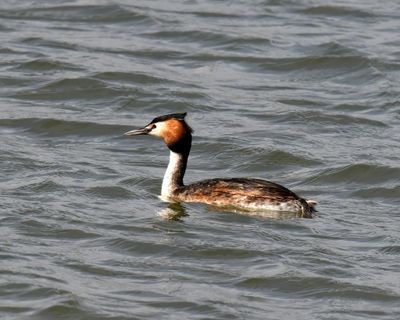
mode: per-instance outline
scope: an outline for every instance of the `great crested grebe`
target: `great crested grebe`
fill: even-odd
[[[288,189],[280,185],[266,180],[247,178],[218,178],[205,180],[188,185],[184,185],[183,180],[191,147],[192,137],[192,129],[184,120],[186,113],[177,113],[157,117],[143,128],[130,131],[124,134],[128,136],[143,135],[150,135],[162,138],[170,151],[170,160],[162,182],[161,199],[173,202],[197,202],[219,207],[235,208],[245,211],[279,211],[296,213],[302,217],[311,218],[317,202],[301,198]]]

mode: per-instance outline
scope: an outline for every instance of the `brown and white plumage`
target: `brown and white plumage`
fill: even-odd
[[[205,180],[188,185],[184,185],[183,180],[191,147],[192,137],[192,129],[184,120],[186,113],[164,115],[154,119],[142,129],[129,131],[124,135],[151,135],[162,138],[170,150],[170,160],[163,179],[161,197],[168,201],[198,202],[220,207],[234,208],[246,211],[280,211],[296,213],[303,217],[311,218],[316,202],[301,198],[288,189],[278,184],[264,180],[247,178],[221,178]]]

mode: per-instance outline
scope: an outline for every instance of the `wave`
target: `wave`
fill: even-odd
[[[357,299],[377,301],[375,300],[386,301],[395,301],[399,299],[397,295],[389,291],[383,290],[379,288],[354,284],[341,280],[322,277],[317,277],[303,276],[299,277],[287,275],[289,276],[260,277],[256,278],[256,277],[240,280],[236,285],[240,288],[277,291],[285,294],[289,294],[293,297],[304,298],[319,298],[324,297],[329,298],[352,299],[359,300]]]
[[[340,17],[345,17],[349,16],[352,17],[365,19],[366,18],[373,18],[377,16],[372,12],[366,11],[361,9],[348,6],[344,6],[322,5],[319,6],[315,6],[311,7],[301,10],[299,10],[301,13],[315,15],[331,16]]]
[[[83,121],[72,121],[48,118],[21,118],[19,119],[0,119],[0,126],[8,127],[17,129],[21,129],[24,131],[34,133],[39,135],[56,137],[63,136],[96,136],[113,135],[120,136],[129,129],[132,127],[129,126],[117,125]]]
[[[102,81],[87,77],[81,78],[56,80],[41,86],[39,88],[22,91],[10,96],[15,99],[34,100],[65,100],[88,99],[92,100],[97,99],[104,99],[114,97],[127,96],[132,92],[126,88],[116,87],[109,85]]]
[[[89,194],[92,196],[96,197],[117,199],[118,198],[123,199],[127,199],[132,198],[132,194],[129,190],[119,186],[95,186],[97,187],[92,187],[85,190],[85,193]]]
[[[392,188],[388,187],[381,187],[369,188],[358,190],[352,193],[353,196],[369,199],[372,198],[385,198],[400,199],[400,186],[397,186]]]
[[[14,19],[33,20],[57,21],[72,22],[111,23],[116,24],[114,23],[132,22],[144,24],[152,24],[156,21],[150,16],[142,13],[135,12],[130,8],[115,4],[113,5],[79,5],[75,6],[71,5],[47,6],[47,7],[30,8],[8,9],[1,10],[0,18]]]
[[[371,164],[354,164],[326,170],[322,173],[308,179],[306,181],[314,183],[348,183],[352,184],[356,183],[373,185],[379,183],[390,182],[394,181],[397,182],[400,175],[400,168]]]
[[[40,59],[36,59],[24,62],[15,67],[14,70],[24,70],[39,71],[70,70],[77,70],[75,71],[83,70],[82,68],[71,64],[60,61],[41,58]]]

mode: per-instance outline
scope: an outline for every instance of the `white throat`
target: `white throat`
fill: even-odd
[[[184,155],[170,151],[170,157],[168,166],[163,179],[161,193],[161,197],[172,197],[174,190],[183,185],[183,176],[185,172],[187,159]]]

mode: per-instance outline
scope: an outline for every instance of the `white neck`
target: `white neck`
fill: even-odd
[[[188,156],[170,151],[170,158],[168,166],[163,179],[161,193],[161,197],[172,197],[174,192],[178,187],[183,186],[183,178],[186,168],[187,160]]]

